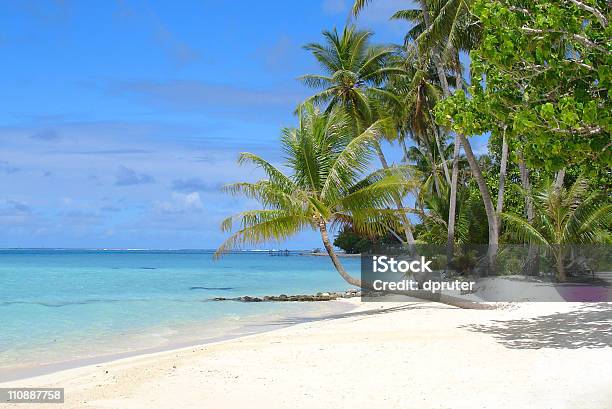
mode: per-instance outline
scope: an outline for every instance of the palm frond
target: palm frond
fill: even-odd
[[[331,77],[322,75],[308,74],[297,78],[301,81],[307,86],[313,88],[321,88],[329,86],[333,80]]]
[[[407,9],[403,10],[399,10],[394,13],[389,19],[396,20],[405,20],[414,23],[420,23],[423,18],[423,14],[422,10],[418,9]]]
[[[512,213],[502,213],[501,216],[504,222],[509,226],[508,233],[511,237],[520,241],[521,242],[526,242],[540,244],[546,246],[550,244],[544,236],[525,219]]]
[[[379,120],[373,124],[360,135],[351,140],[349,143],[335,159],[326,178],[326,180],[321,190],[321,196],[333,202],[342,194],[341,189],[348,185],[353,185],[358,175],[362,174],[367,169],[374,145],[381,132],[383,125],[383,121]]]
[[[352,10],[352,14],[357,17],[359,13],[369,4],[371,0],[355,0]]]
[[[215,252],[214,257],[218,258],[228,251],[234,249],[240,248],[245,245],[255,245],[270,241],[278,241],[286,239],[300,231],[307,226],[311,226],[311,220],[304,214],[275,210],[254,210],[241,213],[226,219],[222,222],[222,227],[224,231],[230,231],[237,221],[241,225],[240,229],[225,240]]]

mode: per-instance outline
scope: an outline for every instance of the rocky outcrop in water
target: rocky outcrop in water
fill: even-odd
[[[259,297],[245,296],[232,298],[220,297],[212,298],[212,301],[228,301],[251,302],[276,302],[299,301],[305,302],[324,301],[329,301],[341,298],[349,298],[361,296],[361,291],[354,289],[350,289],[344,292],[320,292],[314,295],[284,295],[286,294]]]

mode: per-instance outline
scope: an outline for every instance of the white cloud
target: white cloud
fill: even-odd
[[[174,192],[170,201],[160,202],[156,202],[155,209],[159,212],[164,213],[183,214],[181,213],[198,212],[203,210],[203,206],[199,192],[194,192],[186,194]]]

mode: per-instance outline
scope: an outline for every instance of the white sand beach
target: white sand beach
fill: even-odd
[[[612,304],[525,303],[491,311],[463,310],[432,303],[360,303],[356,300],[342,301],[355,303],[355,310],[333,318],[303,323],[273,331],[217,343],[129,358],[103,364],[81,367],[34,378],[4,383],[0,387],[65,387],[66,404],[46,405],[55,408],[172,409],[213,408],[493,408],[608,409],[612,407]],[[7,408],[42,408],[41,404],[0,404]]]

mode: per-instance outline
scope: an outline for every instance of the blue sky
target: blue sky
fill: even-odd
[[[214,248],[224,239],[218,224],[224,216],[254,206],[246,201],[219,193],[221,184],[256,177],[252,171],[234,164],[240,151],[253,151],[276,162],[282,160],[277,145],[280,127],[294,124],[293,109],[309,92],[295,77],[318,70],[314,61],[300,46],[320,39],[321,30],[344,26],[349,12],[349,0],[247,2],[111,0],[89,1],[24,1],[4,3],[0,19],[0,51],[3,74],[0,79],[0,247],[188,248]],[[401,23],[387,21],[390,13],[411,3],[403,0],[380,0],[368,8],[357,24],[375,30],[377,42],[400,42],[406,27]],[[279,247],[306,248],[320,246],[316,235],[306,233]]]

